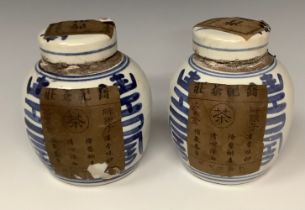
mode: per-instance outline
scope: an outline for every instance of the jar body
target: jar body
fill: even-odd
[[[66,182],[79,185],[86,185],[91,184],[96,185],[109,183],[121,178],[133,171],[142,156],[148,142],[150,127],[151,94],[147,79],[138,65],[127,56],[123,55],[121,61],[108,69],[99,72],[92,75],[72,76],[62,76],[49,73],[43,70],[38,63],[32,71],[26,81],[26,85],[24,91],[24,107],[26,130],[29,138],[36,152],[41,160],[56,177]],[[65,177],[57,173],[49,157],[49,151],[47,150],[40,111],[41,99],[40,95],[43,88],[53,88],[67,90],[95,88],[100,87],[101,84],[105,86],[114,86],[118,88],[119,92],[120,112],[121,118],[122,132],[124,169],[115,174],[105,176],[100,167],[91,178],[83,178],[76,175],[73,177]],[[73,154],[72,158],[86,157],[89,153],[82,154]],[[94,152],[94,148],[88,147],[89,152]],[[61,156],[67,156],[70,154],[62,153]],[[78,142],[73,142],[77,149]],[[64,139],[63,135],[59,138]],[[70,157],[61,157],[65,159]],[[97,139],[93,141],[101,141]],[[116,133],[111,134],[116,136]],[[92,155],[98,156],[99,154]],[[89,131],[88,135],[91,135]]]
[[[293,95],[293,89],[291,81],[287,72],[281,64],[275,59],[271,65],[263,69],[247,72],[232,73],[214,70],[201,67],[194,62],[194,54],[188,60],[175,75],[172,80],[170,90],[171,92],[169,114],[169,121],[172,140],[176,145],[183,163],[189,171],[199,178],[212,182],[222,184],[239,184],[248,182],[263,174],[274,162],[277,158],[280,151],[283,147],[287,139],[288,132],[290,128],[292,117]],[[251,84],[260,85],[265,85],[267,89],[267,93],[268,105],[266,117],[263,140],[263,150],[260,165],[258,170],[252,173],[247,174],[230,176],[226,175],[212,174],[194,167],[190,163],[189,147],[193,147],[188,140],[189,132],[188,127],[190,106],[189,101],[189,87],[192,82],[199,82],[215,84],[236,85],[247,85]],[[227,153],[225,149],[222,151],[215,151],[219,153]],[[206,118],[200,119],[205,120]]]

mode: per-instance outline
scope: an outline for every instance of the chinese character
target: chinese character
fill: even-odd
[[[240,20],[232,19],[234,20],[227,21],[226,20],[225,25],[234,26],[236,26],[242,23],[244,21]]]
[[[86,144],[91,144],[92,142],[92,138],[87,138],[86,140]]]
[[[228,137],[229,139],[234,140],[236,136],[233,134],[229,134]]]
[[[216,126],[221,128],[230,126],[233,123],[234,119],[234,113],[233,111],[228,105],[224,104],[216,104],[212,109],[210,113],[210,118],[213,124]]]
[[[80,90],[81,92],[80,98],[85,101],[91,100],[90,94],[90,90],[88,89],[82,89]]]
[[[65,116],[65,121],[68,127],[74,131],[80,131],[88,126],[88,122],[85,116],[79,111],[81,110],[70,110]]]
[[[106,85],[102,84],[100,84],[99,87],[99,99],[105,98],[109,99],[110,98],[109,94],[109,90]]]
[[[198,112],[199,108],[199,104],[197,103],[195,103],[191,105],[191,107],[190,111],[192,112],[191,115],[190,119],[191,123],[197,125],[199,124],[201,120],[200,119],[199,110]]]
[[[48,87],[45,91],[44,95],[45,99],[49,100],[53,100],[54,99],[56,94],[54,90],[55,89],[48,89]]]
[[[230,149],[233,149],[234,147],[234,143],[232,142],[231,141],[228,145]]]
[[[247,147],[251,147],[252,143],[250,140],[248,143],[247,141]]]
[[[202,83],[195,83],[194,88],[194,93],[199,94],[199,93],[203,93],[204,91],[203,92],[204,86]]]
[[[215,155],[216,153],[216,149],[215,148],[211,148],[209,151],[209,152],[211,155]]]
[[[109,143],[107,143],[106,146],[107,149],[110,149],[111,148],[111,144]]]
[[[235,85],[231,85],[227,87],[227,92],[228,96],[232,97],[233,96],[239,96],[240,95],[239,90],[239,86]]]
[[[245,154],[249,155],[251,153],[251,149],[247,149],[246,151],[245,149]]]
[[[72,95],[69,90],[65,90],[63,96],[63,100],[68,102],[72,101],[71,100]]]
[[[198,136],[195,136],[194,139],[194,141],[200,143],[200,140]]]
[[[247,137],[248,139],[252,139],[253,138],[253,134],[251,133],[247,135]]]
[[[228,156],[233,156],[234,155],[234,151],[232,150],[228,150],[227,153]]]
[[[211,141],[212,140],[216,140],[217,134],[215,133],[211,133],[210,136]]]
[[[257,88],[257,85],[253,83],[250,83],[250,84],[247,89],[247,96],[255,96],[256,98],[258,90]]]
[[[201,132],[200,129],[196,129],[198,128],[194,129],[194,133],[197,135],[200,135]]]
[[[214,84],[214,88],[213,86],[211,94],[215,96],[220,96],[222,93],[222,87],[221,89],[220,85],[216,84]]]

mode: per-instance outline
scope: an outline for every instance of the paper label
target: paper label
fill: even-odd
[[[88,170],[89,166],[93,166],[96,164],[108,165],[104,172],[107,175],[113,175],[119,173],[124,169],[125,165],[124,152],[123,131],[121,123],[121,112],[120,95],[117,87],[113,86],[100,88],[78,89],[64,90],[66,89],[43,88],[40,97],[41,117],[43,132],[46,147],[52,166],[57,174],[66,178],[93,179],[92,175]],[[102,173],[100,178],[104,178]]]
[[[262,31],[270,31],[270,26],[266,23],[263,21],[259,21],[250,19],[235,17],[231,18],[217,18],[206,20],[194,26],[198,27],[210,29],[214,29],[222,31],[239,35],[243,37],[247,40],[254,35]]]
[[[104,22],[96,20],[79,20],[75,21],[66,21],[50,24],[47,29],[44,35],[45,37],[54,36],[63,36],[81,34],[108,34],[111,38],[113,33],[114,27],[115,27],[113,22],[112,21]]]
[[[267,90],[265,85],[257,85],[253,84],[247,85],[228,85],[209,83],[192,82],[190,86],[188,102],[190,106],[189,112],[188,129],[188,152],[190,165],[199,170],[213,175],[234,176],[249,174],[259,170],[261,162],[263,150],[263,138],[265,129],[267,108]]]

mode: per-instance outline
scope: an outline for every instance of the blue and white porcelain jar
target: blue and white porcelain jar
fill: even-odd
[[[82,185],[95,184],[105,184],[120,179],[133,171],[141,158],[148,142],[150,127],[151,95],[148,81],[139,66],[128,56],[117,50],[117,44],[115,23],[108,19],[98,20],[68,21],[52,24],[38,37],[42,58],[35,66],[27,78],[24,93],[24,107],[26,130],[29,139],[33,145],[37,154],[41,160],[57,178],[69,183]]]
[[[193,27],[193,48],[195,52],[188,59],[174,76],[170,88],[171,94],[169,112],[169,117],[171,136],[178,150],[183,163],[190,172],[201,179],[220,184],[238,184],[248,182],[263,174],[272,166],[286,142],[292,119],[293,99],[293,87],[288,73],[280,62],[274,56],[269,53],[267,48],[270,28],[265,22],[235,17],[233,18],[216,18],[199,23]]]

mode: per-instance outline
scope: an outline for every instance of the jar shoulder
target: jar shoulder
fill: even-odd
[[[279,60],[275,58],[273,63],[265,68],[254,71],[248,72],[227,72],[204,68],[200,67],[192,62],[190,56],[180,67],[174,74],[171,81],[171,87],[183,81],[191,81],[189,80],[200,82],[207,82],[232,85],[237,84],[247,84],[252,83],[259,84],[263,84],[266,77],[280,77],[280,80],[283,80],[286,85],[292,88],[292,82],[288,71],[285,67]]]
[[[119,78],[114,77],[118,74],[120,78],[127,78],[137,80],[141,82],[147,82],[145,75],[140,66],[131,58],[124,54],[123,53],[123,58],[120,62],[109,68],[103,71],[99,72],[95,74],[91,74],[79,76],[70,75],[64,76],[51,73],[45,71],[41,66],[39,61],[31,68],[28,74],[25,79],[24,84],[25,88],[33,83],[36,83],[40,81],[45,81],[49,82],[48,87],[73,89],[76,88],[85,88],[96,87],[97,83],[102,83],[106,85],[112,85],[114,80]]]

